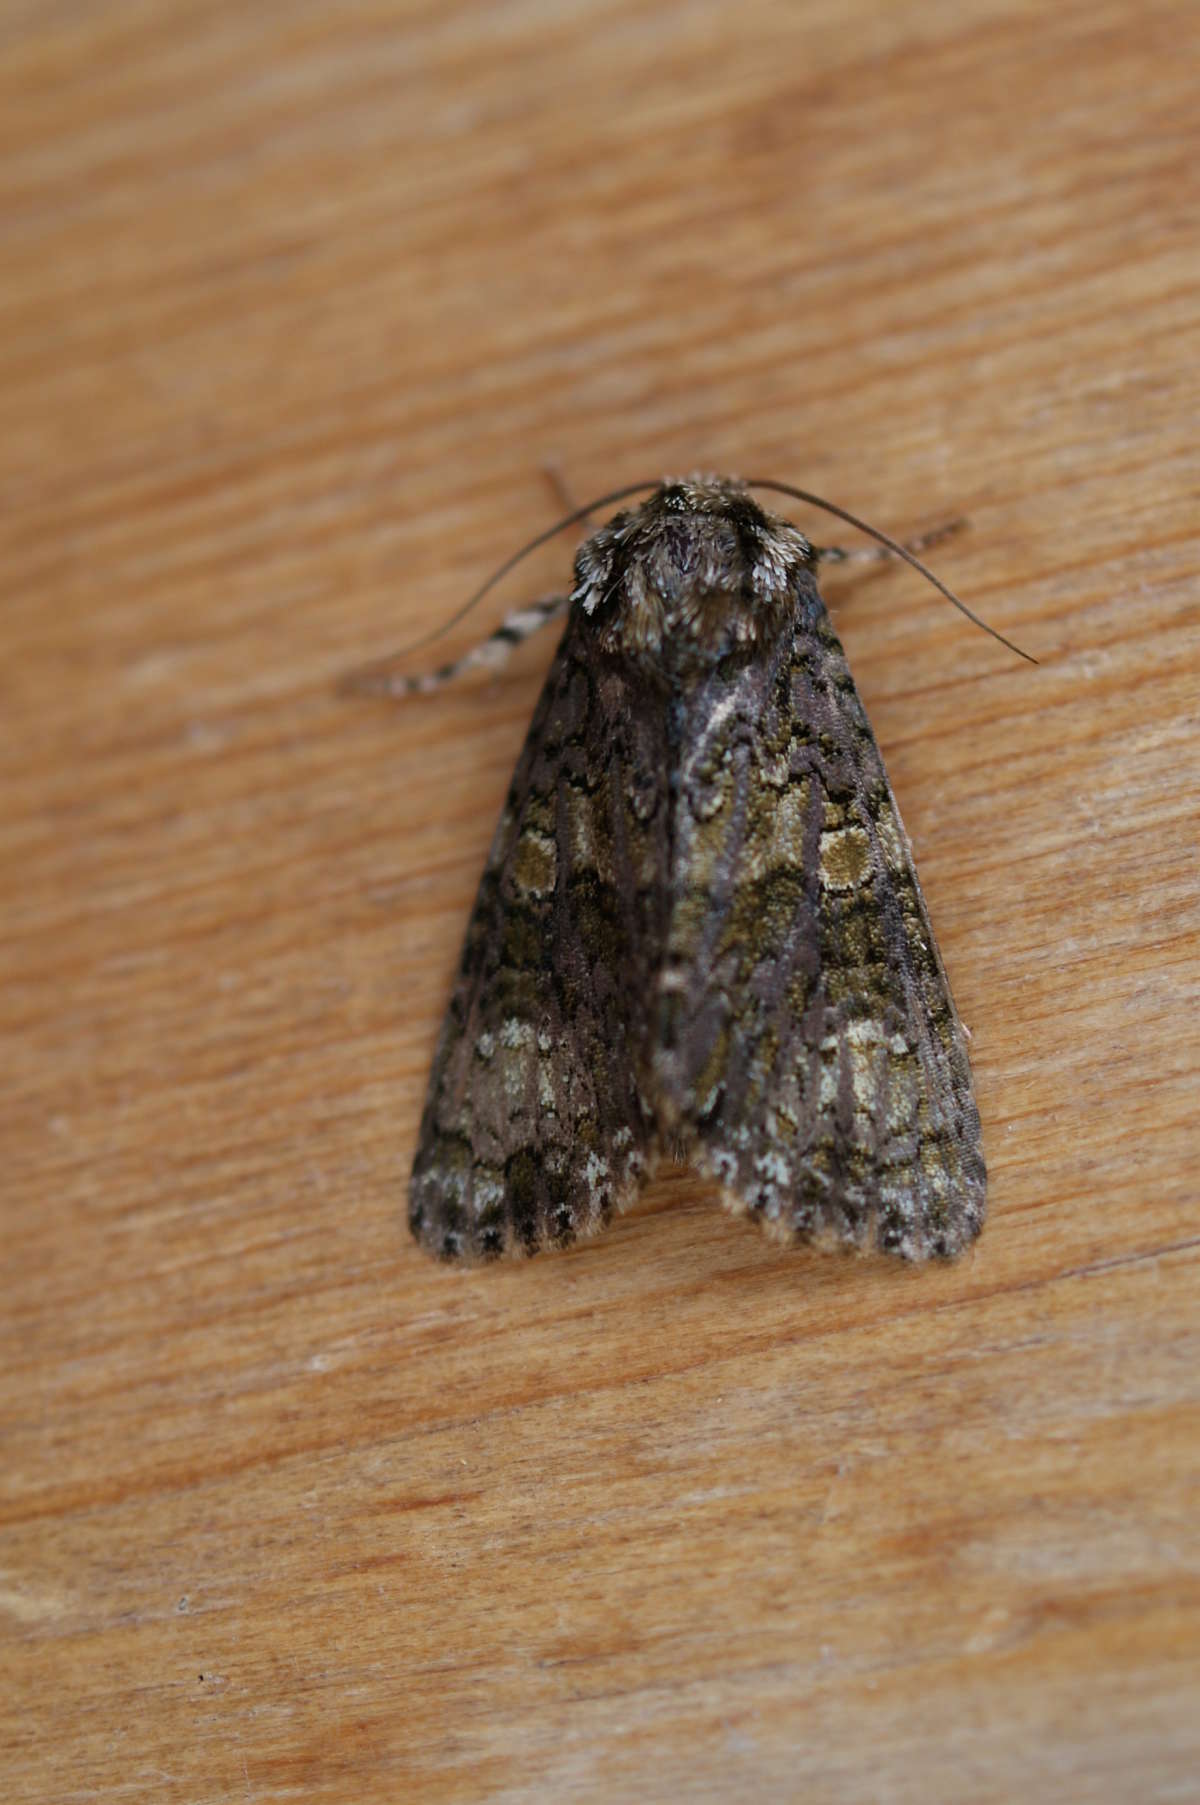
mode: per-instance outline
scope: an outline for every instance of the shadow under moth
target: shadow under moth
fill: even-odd
[[[351,680],[354,688],[398,695],[435,687],[471,664],[490,664],[547,619],[567,619],[506,798],[465,937],[458,976],[436,1049],[409,1189],[409,1225],[419,1243],[439,1258],[469,1262],[563,1246],[594,1233],[634,1200],[660,1160],[683,1161],[715,1181],[728,1208],[755,1218],[776,1239],[878,1248],[914,1261],[957,1255],[981,1230],[987,1181],[966,1047],[896,804],[870,725],[814,578],[818,562],[850,554],[815,548],[793,524],[762,509],[748,489],[776,488],[865,526],[843,510],[783,485],[708,477],[664,482],[595,531],[577,553],[571,592],[518,613],[465,658],[423,679],[398,679],[376,669]],[[907,548],[865,529],[949,594]]]

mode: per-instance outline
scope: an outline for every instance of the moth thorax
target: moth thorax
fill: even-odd
[[[578,554],[573,601],[593,623],[605,650],[634,657],[711,657],[742,649],[749,651],[774,638],[796,609],[796,577],[810,564],[811,550],[803,535],[786,523],[771,519],[740,496],[715,498],[707,510],[666,509],[656,496],[630,517],[619,518],[588,541]]]

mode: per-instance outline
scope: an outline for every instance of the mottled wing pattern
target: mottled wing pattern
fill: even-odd
[[[846,660],[810,577],[798,627],[770,660],[711,676],[689,699],[681,737],[669,923],[655,1035],[655,1097],[693,1164],[719,1179],[730,1207],[752,1214],[781,1239],[823,1239],[860,1247],[870,1243],[912,1259],[955,1255],[978,1234],[985,1210],[985,1168],[965,1046],[894,797]]]
[[[416,1238],[441,1257],[470,1260],[564,1244],[598,1229],[636,1194],[654,1140],[639,1094],[637,1052],[645,1043],[654,950],[661,942],[665,897],[668,771],[664,709],[635,693],[638,679],[597,653],[584,623],[572,615],[543,691],[498,826],[465,940],[459,975],[436,1052],[409,1190],[409,1222]]]

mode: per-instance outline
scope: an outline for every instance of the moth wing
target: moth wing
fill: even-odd
[[[745,695],[700,703],[691,784],[685,774],[677,823],[673,935],[685,897],[708,897],[708,913],[692,942],[706,950],[691,966],[665,1054],[675,1109],[693,1139],[692,1162],[720,1181],[728,1207],[756,1216],[777,1237],[877,1246],[915,1260],[961,1252],[982,1227],[987,1183],[965,1043],[891,787],[842,650],[813,585],[805,622],[769,669],[744,673]],[[718,721],[717,738],[704,745],[703,721]]]
[[[409,1189],[409,1221],[414,1236],[438,1257],[474,1260],[564,1244],[598,1230],[637,1193],[645,1173],[653,1133],[643,1111],[636,1070],[652,985],[653,946],[663,908],[668,765],[661,711],[639,703],[628,674],[598,661],[586,630],[572,615],[545,685],[505,803],[469,924],[457,981],[437,1046]]]

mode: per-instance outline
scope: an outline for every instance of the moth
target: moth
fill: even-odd
[[[599,1230],[634,1200],[660,1161],[684,1161],[716,1182],[724,1203],[780,1240],[877,1249],[914,1261],[955,1256],[978,1234],[985,1216],[986,1170],[965,1042],[888,776],[814,575],[824,552],[733,479],[666,480],[594,531],[577,553],[571,592],[512,616],[486,645],[428,679],[358,684],[395,693],[431,687],[470,663],[490,662],[543,621],[565,612],[566,625],[514,772],[466,933],[460,967],[435,1053],[409,1188],[409,1225],[418,1243],[441,1259],[470,1262],[564,1246]],[[784,485],[756,483],[813,501],[861,527],[853,515]],[[866,528],[943,588],[906,548]]]

